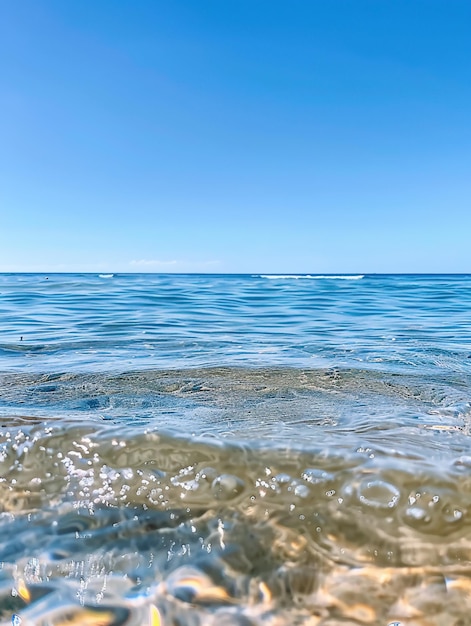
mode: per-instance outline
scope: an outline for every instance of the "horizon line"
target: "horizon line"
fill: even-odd
[[[29,271],[25,270],[13,271],[10,270],[6,271],[0,270],[0,275],[70,275],[74,274],[97,275],[159,275],[172,276],[185,275],[236,276],[310,276],[314,277],[325,276],[466,276],[471,275],[471,271],[465,272],[356,272],[319,272],[315,273],[311,272],[265,272],[254,271],[246,272],[169,272],[135,271],[123,271],[101,270],[92,271],[88,270],[84,271]]]

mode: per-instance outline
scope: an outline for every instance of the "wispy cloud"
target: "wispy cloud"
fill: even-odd
[[[171,260],[167,261],[154,259],[141,259],[137,260],[132,260],[130,263],[131,266],[144,267],[166,267],[178,265],[180,262],[176,260]]]
[[[210,271],[220,265],[220,260],[214,260],[199,261],[179,260],[140,259],[135,259],[129,262],[130,267],[135,270],[150,271],[154,271],[183,272],[203,272]]]

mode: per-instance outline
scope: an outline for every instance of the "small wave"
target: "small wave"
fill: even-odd
[[[114,276],[115,275],[111,273],[109,274],[99,274],[99,278],[113,278]]]
[[[364,278],[364,275],[321,275],[298,274],[294,275],[260,275],[261,278],[274,279],[325,279],[348,280],[359,280]]]

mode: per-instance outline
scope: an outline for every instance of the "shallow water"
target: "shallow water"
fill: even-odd
[[[471,453],[470,436],[471,276],[383,276],[321,277],[310,276],[0,275],[0,623],[10,624],[14,613],[26,624],[173,624],[243,625],[254,624],[461,626],[471,623]]]

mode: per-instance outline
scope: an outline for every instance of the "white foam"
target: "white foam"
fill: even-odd
[[[319,275],[317,276],[312,276],[312,278],[317,279],[329,279],[348,280],[359,280],[364,278],[364,275]]]
[[[300,275],[260,275],[261,278],[274,279],[325,279],[348,280],[359,280],[365,277],[362,275],[313,275],[304,274]]]
[[[99,274],[99,278],[110,278],[114,277],[114,274]]]

